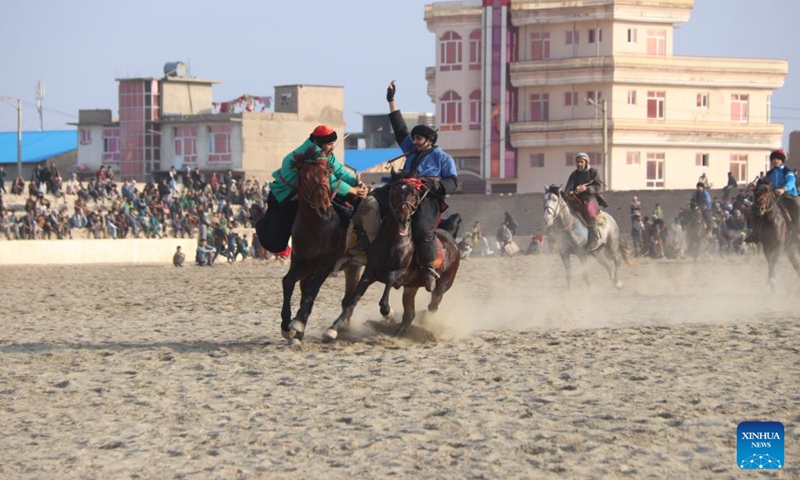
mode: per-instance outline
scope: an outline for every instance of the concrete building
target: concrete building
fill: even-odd
[[[456,158],[466,190],[475,190],[475,185],[489,193],[535,192],[552,183],[563,184],[574,167],[573,154],[586,151],[610,190],[692,189],[702,172],[721,187],[730,171],[744,184],[766,168],[769,150],[780,147],[784,125],[771,122],[770,107],[772,91],[781,87],[789,70],[785,60],[673,56],[675,25],[689,20],[694,0],[487,0],[434,3],[425,7],[424,19],[436,38],[436,66],[427,68],[428,93],[437,107],[436,115],[440,129],[439,144]]]
[[[277,168],[285,155],[303,142],[318,124],[328,124],[339,132],[344,132],[344,88],[336,86],[300,85],[276,86],[274,111],[267,111],[273,97],[244,95],[229,102],[213,103],[212,86],[220,81],[185,77],[185,69],[173,68],[176,64],[166,64],[164,78],[119,78],[119,115],[114,119],[111,110],[80,110],[78,124],[78,163],[93,171],[103,165],[111,165],[122,177],[148,181],[165,173],[172,165],[179,169],[199,167],[202,173],[232,171],[263,181]],[[337,157],[343,158],[344,147],[342,142],[336,148]]]

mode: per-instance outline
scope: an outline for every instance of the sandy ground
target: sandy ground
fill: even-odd
[[[800,478],[800,358],[797,296],[800,284],[787,265],[780,266],[778,294],[768,295],[765,260],[760,256],[689,261],[641,261],[623,269],[624,290],[615,291],[594,262],[588,268],[597,281],[591,290],[580,281],[572,293],[565,292],[563,269],[557,256],[467,260],[436,316],[418,317],[407,339],[390,338],[377,310],[378,288],[373,288],[357,310],[353,328],[335,344],[321,344],[321,333],[337,315],[343,278],[330,279],[320,294],[302,349],[289,349],[278,333],[281,265],[254,262],[210,268],[157,266],[4,267],[0,355],[0,478],[221,478],[381,479],[386,478],[470,479],[557,478],[755,478],[736,467],[736,426],[744,420],[781,421],[786,427],[786,468],[774,478]],[[428,295],[421,293],[418,309],[423,309]],[[400,294],[394,291],[393,303],[398,310]]]

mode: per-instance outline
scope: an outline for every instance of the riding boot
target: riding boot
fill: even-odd
[[[420,273],[423,277],[425,283],[425,287],[428,292],[432,292],[436,287],[436,281],[438,280],[439,276],[435,269],[435,265],[437,256],[437,247],[435,239],[430,240],[432,241],[419,241],[416,245],[416,252],[419,260],[420,268]]]
[[[588,237],[586,249],[590,251],[593,251],[600,247],[601,244],[599,231],[596,225],[588,226]]]

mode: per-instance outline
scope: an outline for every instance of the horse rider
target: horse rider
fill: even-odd
[[[298,190],[298,175],[295,166],[297,162],[317,160],[323,158],[327,161],[331,188],[336,188],[336,195],[354,203],[358,198],[365,198],[369,189],[358,178],[350,173],[337,159],[333,152],[338,136],[334,129],[326,125],[318,125],[305,142],[284,157],[281,167],[272,174],[274,180],[270,184],[266,213],[257,223],[256,228],[258,237],[263,247],[273,253],[283,252],[287,247],[295,217],[299,209]]]
[[[421,124],[414,127],[410,132],[395,101],[396,86],[393,80],[387,88],[386,99],[389,104],[389,119],[395,134],[395,139],[406,156],[406,161],[400,173],[402,178],[420,178],[427,189],[427,194],[420,203],[412,218],[412,237],[420,264],[424,269],[426,290],[430,292],[434,290],[438,276],[434,268],[437,252],[435,229],[438,223],[440,215],[447,207],[444,201],[445,196],[456,190],[458,185],[457,169],[453,158],[436,144],[438,136],[435,130],[427,125]],[[356,261],[364,262],[365,255],[369,242],[373,242],[379,233],[381,218],[389,213],[389,183],[372,191],[369,197],[361,202],[353,219],[354,228],[359,232],[358,242],[349,251]]]
[[[710,194],[706,187],[705,183],[699,180],[696,184],[696,190],[692,195],[690,201],[700,209],[705,227],[706,231],[710,230],[712,223],[712,199]]]
[[[592,251],[600,247],[603,243],[597,225],[597,218],[600,208],[608,206],[600,194],[601,188],[601,182],[598,177],[597,170],[589,165],[589,156],[585,153],[579,153],[574,156],[576,168],[571,174],[564,189],[570,197],[578,199],[580,212],[585,220],[588,230],[587,250]]]
[[[785,165],[786,158],[786,154],[784,150],[779,149],[771,152],[770,157],[770,162],[772,167],[766,174],[758,180],[758,184],[770,184],[774,193],[778,198],[779,202],[787,211],[791,218],[791,235],[796,236],[800,231],[798,228],[798,218],[800,211],[800,198],[798,198],[797,181],[796,177],[793,171]],[[759,240],[756,229],[752,229],[745,242],[758,242]],[[755,189],[756,184],[752,183],[747,186],[751,190]],[[748,220],[752,220],[753,216],[751,211],[751,216]],[[752,227],[753,221],[747,223]],[[752,210],[758,207],[754,204]]]

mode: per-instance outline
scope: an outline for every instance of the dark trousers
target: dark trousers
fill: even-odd
[[[440,216],[440,208],[438,199],[428,196],[421,203],[414,214],[411,222],[412,236],[420,263],[425,266],[432,264],[436,259],[437,252],[435,228],[437,227]],[[375,197],[380,207],[381,218],[391,214],[391,209],[389,199],[389,184],[372,191],[371,195]]]
[[[267,200],[267,209],[264,215],[256,224],[256,230],[258,238],[262,246],[271,253],[279,253],[286,250],[291,234],[293,223],[297,213],[299,205],[297,200],[286,199],[283,203],[278,203],[277,199],[270,193]]]

